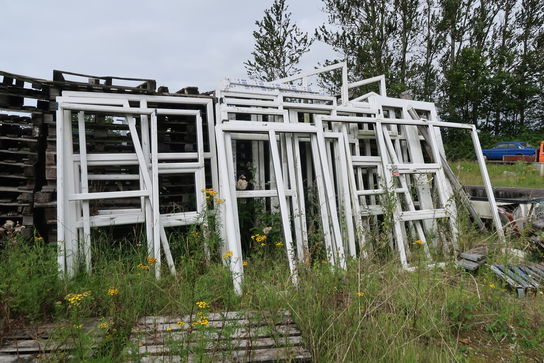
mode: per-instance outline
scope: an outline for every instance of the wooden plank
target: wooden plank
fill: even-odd
[[[179,340],[188,341],[192,342],[203,339],[217,341],[222,341],[236,339],[241,339],[264,338],[274,336],[286,337],[289,336],[300,336],[301,333],[294,324],[269,327],[271,326],[266,326],[252,328],[244,327],[229,329],[228,334],[224,333],[220,330],[215,330],[210,332],[204,331],[198,334],[192,334],[188,331],[163,331],[152,334],[140,333],[131,340],[136,343],[144,345],[152,345],[163,344],[167,341]]]
[[[480,266],[481,265],[477,263],[470,260],[464,259],[460,259],[462,260],[457,261],[457,265],[465,269],[470,271],[474,271],[478,269]]]
[[[512,279],[502,271],[503,270],[499,268],[499,265],[493,265],[489,268],[494,272],[500,277],[508,283],[511,287],[516,288],[521,288],[522,286],[516,281]]]
[[[287,309],[276,312],[243,311],[241,312],[223,312],[211,313],[206,315],[209,321],[236,320],[259,319],[279,319],[283,322],[285,318],[290,318],[290,313]],[[198,315],[194,314],[192,315],[187,315],[182,317],[166,316],[148,316],[140,318],[138,322],[139,325],[167,323],[175,323],[180,320],[184,321],[197,320],[199,319]]]
[[[255,349],[248,352],[240,351],[231,352],[226,354],[223,352],[217,352],[213,354],[209,354],[203,357],[186,357],[172,356],[165,359],[169,362],[199,362],[203,361],[228,362],[238,361],[243,362],[269,362],[288,361],[307,362],[311,361],[311,355],[305,348],[298,346],[297,347],[281,348],[275,348]],[[149,356],[151,357],[142,357],[140,361],[144,363],[164,362],[165,358],[163,357]]]
[[[304,342],[301,336],[290,336],[288,337],[281,337],[277,339],[273,338],[241,339],[237,339],[226,342],[211,342],[203,344],[200,342],[186,343],[185,346],[189,348],[194,347],[202,348],[206,351],[229,350],[240,350],[245,349],[250,350],[262,348],[271,348],[281,346],[293,346],[300,345]],[[141,346],[138,350],[139,354],[160,354],[162,355],[170,353],[170,346],[161,344],[159,345],[147,345]]]
[[[263,320],[253,320],[243,319],[231,321],[223,321],[221,320],[209,321],[209,327],[220,328],[231,326],[247,326],[254,327],[272,325],[279,325],[292,324],[293,322],[290,318],[286,318],[286,319],[280,322],[274,322]],[[136,332],[147,329],[151,329],[155,331],[175,331],[188,330],[190,326],[186,324],[182,326],[178,325],[177,322],[170,322],[168,323],[158,323],[151,327],[147,326],[143,327],[141,326],[137,326],[134,331]],[[191,320],[179,320],[189,323],[193,322],[199,319]]]
[[[481,254],[466,252],[462,252],[459,256],[464,259],[478,263],[486,258],[486,256]]]
[[[23,362],[28,363],[33,362],[37,362],[38,360],[35,355],[29,354],[0,354],[0,363],[21,363]]]

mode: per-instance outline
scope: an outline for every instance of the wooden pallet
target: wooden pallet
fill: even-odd
[[[515,290],[520,298],[525,296],[528,292],[535,292],[544,286],[544,264],[539,264],[513,265],[494,265],[490,266],[491,270],[507,284],[511,288]]]
[[[69,343],[60,341],[53,338],[56,330],[62,327],[58,324],[46,324],[38,326],[19,329],[13,332],[8,336],[3,338],[0,347],[0,363],[8,363],[37,362],[42,360],[49,361],[56,361],[59,356],[68,357],[72,348]],[[87,319],[81,328],[84,333],[87,334],[97,341],[101,338],[102,334],[101,329],[97,328],[98,319]]]
[[[128,349],[129,354],[138,356],[142,362],[215,361],[267,362],[280,361],[311,361],[311,354],[304,348],[301,334],[287,310],[275,313],[251,312],[227,312],[206,314],[208,325],[194,324],[202,318],[197,314],[183,317],[153,316],[145,317],[140,320],[133,330],[132,347]]]

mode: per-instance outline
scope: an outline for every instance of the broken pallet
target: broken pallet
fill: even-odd
[[[511,265],[491,265],[490,267],[493,272],[504,281],[506,282],[507,286],[515,290],[520,298],[525,296],[529,291],[537,292],[535,291],[543,286],[544,286],[544,264]]]

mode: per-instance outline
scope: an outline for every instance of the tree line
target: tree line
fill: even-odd
[[[256,22],[257,28],[254,32],[255,49],[245,65],[250,77],[268,81],[296,73],[300,57],[310,49],[313,41],[325,42],[335,50],[335,58],[321,60],[319,66],[347,60],[350,80],[357,80],[383,74],[387,77],[388,94],[396,96],[404,92],[410,93],[414,99],[435,102],[443,121],[472,123],[491,138],[512,137],[529,133],[533,138],[538,130],[540,138],[544,137],[544,0],[322,0],[323,10],[327,15],[327,21],[310,34],[302,32],[293,20],[285,0],[274,0],[272,7],[266,10],[262,20]],[[335,88],[339,86],[339,77],[330,76],[322,80],[323,86]],[[457,137],[451,134],[452,142]]]

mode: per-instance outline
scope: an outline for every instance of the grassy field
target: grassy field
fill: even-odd
[[[540,188],[544,188],[544,177],[538,175],[537,171],[531,166],[522,162],[514,164],[506,164],[488,163],[487,168],[493,186],[500,187]],[[457,161],[449,164],[463,185],[483,185],[481,176],[477,162],[473,161]]]
[[[202,313],[249,310],[262,312],[289,310],[301,331],[305,344],[316,362],[407,361],[440,362],[541,361],[544,356],[544,297],[541,291],[519,300],[485,266],[472,275],[448,263],[444,269],[428,270],[422,267],[411,273],[403,271],[396,255],[379,250],[369,251],[368,259],[351,259],[346,270],[336,269],[325,262],[322,248],[313,249],[311,260],[298,266],[300,277],[297,287],[291,282],[277,216],[260,216],[262,227],[244,230],[243,237],[246,248],[244,290],[242,297],[233,293],[230,273],[223,262],[236,256],[220,256],[218,236],[212,231],[204,237],[202,226],[169,237],[178,272],[172,277],[164,267],[159,282],[153,276],[154,261],[146,255],[146,245],[140,233],[120,239],[98,231],[93,238],[93,274],[81,273],[71,280],[58,279],[55,246],[45,245],[40,237],[29,240],[10,240],[0,251],[0,330],[7,336],[14,328],[45,323],[56,323],[62,326],[55,334],[58,344],[74,346],[73,361],[139,361],[129,351],[133,326],[140,317],[151,315],[183,316],[198,311]],[[494,186],[542,187],[542,178],[522,163],[510,166],[490,165],[489,170]],[[485,244],[493,248],[496,238],[493,234],[476,232],[470,224],[461,222],[460,245],[465,248]],[[464,184],[481,184],[476,163],[457,162],[451,166]],[[531,259],[542,260],[542,252],[531,250],[524,235],[510,238],[509,245],[529,252]],[[89,318],[98,319],[100,323],[91,334],[82,331],[82,323]],[[265,239],[257,242],[248,237],[264,226],[272,226]],[[320,231],[311,231],[310,240],[317,246],[323,246]],[[487,262],[508,262],[507,256],[491,253]],[[387,246],[386,232],[374,237],[377,246]],[[69,358],[60,353],[49,357],[49,361],[65,361]],[[203,250],[204,241],[214,252],[210,261]],[[105,337],[97,342],[90,338],[95,333]],[[197,325],[195,329],[207,330],[207,322]],[[253,212],[242,217],[254,221]],[[214,226],[213,217],[207,216],[209,226]],[[194,349],[187,345],[183,351]],[[198,306],[204,302],[204,311]]]
[[[207,312],[248,310],[267,311],[290,310],[316,362],[407,361],[433,362],[538,361],[544,357],[544,297],[541,293],[519,300],[510,292],[484,267],[475,276],[449,265],[444,269],[427,270],[422,268],[412,273],[402,271],[395,257],[371,256],[367,259],[350,260],[347,271],[333,268],[319,258],[299,266],[300,280],[297,287],[291,283],[283,247],[269,235],[265,246],[251,245],[247,259],[244,293],[240,298],[233,293],[230,275],[221,260],[232,257],[217,256],[208,263],[202,250],[202,236],[194,230],[171,239],[175,253],[178,273],[174,278],[164,269],[161,281],[154,280],[152,269],[154,261],[146,256],[144,247],[134,239],[112,242],[102,235],[94,245],[94,271],[92,275],[82,274],[69,281],[58,280],[55,249],[44,245],[40,238],[30,241],[13,241],[0,252],[0,307],[4,333],[18,326],[50,322],[64,323],[65,327],[58,332],[58,340],[77,346],[74,361],[122,361],[136,358],[126,354],[132,327],[138,318],[148,315],[184,315],[195,311],[197,302],[208,303]],[[99,318],[105,338],[101,343],[95,343],[80,331],[81,323],[88,317]],[[493,241],[492,236],[479,234],[468,227],[463,231],[462,243],[473,245]],[[515,246],[523,249],[525,241],[521,238],[510,242]],[[504,257],[490,255],[490,261],[503,261]],[[59,361],[67,358],[60,355],[51,359]]]

